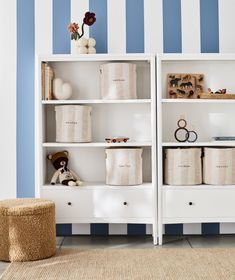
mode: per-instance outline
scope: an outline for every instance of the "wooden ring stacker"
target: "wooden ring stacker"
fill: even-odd
[[[184,127],[180,127],[175,131],[174,135],[175,139],[179,142],[184,142],[188,141],[189,135],[189,131]],[[185,138],[182,140],[178,138],[177,134],[179,131],[183,131],[181,130],[185,131]]]

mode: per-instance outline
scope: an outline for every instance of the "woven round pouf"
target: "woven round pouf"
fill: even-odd
[[[55,206],[52,201],[40,199],[13,199],[11,200],[6,200],[0,201],[0,260],[9,261],[32,261],[47,258],[55,254],[56,248],[55,212]]]

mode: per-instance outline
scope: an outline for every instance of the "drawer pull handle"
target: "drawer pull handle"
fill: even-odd
[[[189,205],[192,206],[193,204],[193,202],[189,202]]]
[[[68,202],[68,205],[71,206],[73,204],[70,202]]]
[[[123,202],[123,205],[127,206],[125,205],[129,204],[127,202]]]

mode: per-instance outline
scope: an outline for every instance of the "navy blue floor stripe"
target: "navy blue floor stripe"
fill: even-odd
[[[128,224],[127,227],[127,234],[130,235],[146,235],[146,225],[144,224]]]
[[[183,224],[168,224],[166,225],[165,226],[165,235],[183,235]]]
[[[91,235],[108,235],[109,233],[109,224],[104,223],[98,224],[93,223],[93,224],[90,225],[90,229]]]
[[[220,224],[218,223],[202,223],[202,235],[216,235],[220,234]]]
[[[68,236],[72,235],[72,224],[57,224],[56,227],[56,235],[59,236]]]

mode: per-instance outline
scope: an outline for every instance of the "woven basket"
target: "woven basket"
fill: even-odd
[[[202,172],[201,157],[202,151],[201,153],[201,148],[175,148],[177,149],[171,148],[173,149],[165,149],[164,174],[164,183],[171,185],[196,185],[202,183]]]
[[[235,148],[205,148],[204,150],[203,165],[203,182],[206,184],[220,185],[235,184]]]

